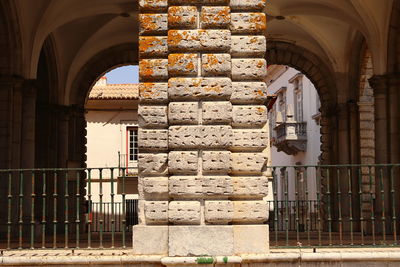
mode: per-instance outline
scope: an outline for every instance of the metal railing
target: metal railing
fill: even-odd
[[[397,230],[400,225],[400,221],[397,215],[400,211],[400,165],[329,165],[325,166],[281,166],[267,167],[267,171],[272,177],[272,193],[269,197],[268,203],[270,215],[270,243],[272,247],[348,247],[377,246],[398,246]],[[24,170],[0,170],[0,207],[0,249],[69,248],[126,248],[132,245],[131,226],[138,222],[137,209],[137,201],[129,199],[127,188],[128,180],[138,178],[125,176],[127,170],[116,168],[102,168],[98,169],[46,169]]]

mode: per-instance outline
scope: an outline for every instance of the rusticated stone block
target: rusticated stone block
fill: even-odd
[[[139,0],[139,6],[140,10],[145,11],[160,11],[167,10],[168,4],[168,0]]]
[[[232,164],[231,162],[232,173],[243,174],[261,174],[264,170],[266,166],[268,159],[266,155],[262,153],[233,153],[231,154]]]
[[[198,124],[199,121],[198,102],[173,102],[169,104],[168,112],[168,116],[169,122],[171,125],[178,124]]]
[[[168,201],[144,201],[144,212],[146,223],[147,224],[167,224],[168,222]]]
[[[266,83],[262,82],[233,82],[232,85],[233,90],[230,101],[234,104],[254,104],[258,103],[260,104],[264,103],[267,99],[267,88]]]
[[[229,100],[232,91],[231,80],[228,78],[171,78],[168,82],[168,91],[170,100],[205,100],[209,99],[216,100]]]
[[[170,6],[168,9],[168,26],[171,30],[173,28],[188,29],[192,29],[197,28],[197,7],[195,6]]]
[[[264,197],[268,195],[268,178],[264,176],[258,177],[232,177],[233,185],[233,198],[246,198],[259,199]]]
[[[167,37],[159,36],[140,36],[139,39],[139,52],[140,58],[146,58],[150,57],[154,58],[159,57],[166,57],[168,54],[168,52]]]
[[[248,224],[257,223],[261,224],[267,221],[269,213],[268,206],[266,201],[261,200],[259,201],[233,201],[234,210],[233,221],[235,223],[239,223]]]
[[[141,103],[164,103],[168,101],[168,83],[140,83],[139,86],[139,98]]]
[[[268,147],[268,133],[266,130],[262,130],[248,129],[250,130],[234,129],[233,134],[232,145],[231,150],[236,151],[240,150],[241,151],[261,151]]]
[[[203,194],[204,196],[213,197],[218,197],[222,198],[231,196],[233,193],[233,187],[232,178],[228,176],[203,176],[202,179],[202,186]]]
[[[167,174],[168,170],[168,163],[167,165],[168,158],[168,154],[166,153],[139,153],[138,160],[138,167],[139,175],[158,175]]]
[[[265,36],[232,36],[231,38],[232,42],[231,47],[231,55],[234,57],[263,57],[266,51],[266,40]]]
[[[193,53],[196,52],[228,52],[231,46],[231,34],[229,30],[217,30],[169,30],[168,33],[168,40],[167,38],[168,46],[170,51],[189,52]]]
[[[226,0],[170,0],[169,3],[170,4],[177,4],[181,5],[192,4],[209,4],[216,5],[221,4],[219,5],[226,4],[230,1]]]
[[[266,106],[262,105],[252,106],[235,106],[234,104],[232,112],[232,126],[241,127],[254,127],[256,126],[261,127],[266,123],[268,118],[267,115],[267,110]]]
[[[168,71],[170,76],[197,76],[198,72],[198,55],[196,54],[170,54],[168,57]]]
[[[262,11],[266,5],[266,0],[230,0],[230,7],[234,10],[257,10]]]
[[[232,79],[235,80],[263,80],[267,74],[267,67],[265,59],[232,59]]]
[[[233,226],[207,226],[169,226],[169,257],[181,256],[183,257],[192,256],[199,256],[206,255],[211,256],[230,255],[234,255]]]
[[[202,179],[196,176],[171,176],[169,179],[169,195],[174,198],[182,198],[180,199],[189,198],[199,198],[201,197],[203,193],[202,188]]]
[[[266,29],[266,15],[263,13],[249,13],[245,12],[247,13],[231,13],[231,22],[230,29],[232,33],[239,34],[263,34]]]
[[[193,52],[198,51],[201,49],[200,41],[199,32],[198,30],[169,30],[168,33],[168,46],[171,51],[189,52]]]
[[[203,52],[207,51],[212,52],[227,52],[230,50],[231,44],[231,32],[228,30],[199,30],[199,39],[201,47],[201,51]]]
[[[198,169],[198,152],[196,151],[170,151],[169,154],[168,158],[169,164],[169,171],[170,173],[179,174],[196,174]]]
[[[203,6],[201,10],[201,24],[202,28],[219,28],[228,27],[230,23],[231,20],[230,9],[228,6]]]
[[[203,124],[230,124],[232,120],[232,105],[229,101],[221,102],[211,101],[213,102],[203,102],[202,105],[202,116]]]
[[[139,75],[141,80],[144,81],[167,80],[168,78],[168,60],[166,59],[143,59],[139,61]]]
[[[182,224],[187,225],[200,224],[200,210],[201,206],[199,201],[171,201],[169,204],[168,217],[169,215],[169,222],[175,224]]]
[[[203,173],[228,173],[230,170],[231,157],[231,153],[228,151],[203,151],[202,156],[202,161]]]
[[[231,222],[233,218],[234,208],[233,210],[233,205],[232,201],[227,200],[224,200],[220,201],[205,201],[205,208],[204,210],[205,222],[211,224],[227,224]]]
[[[202,57],[202,75],[205,76],[226,76],[230,75],[231,69],[231,58],[230,54],[203,54]]]
[[[168,25],[167,14],[139,14],[139,34],[142,35],[162,35],[166,34],[168,29]]]
[[[231,145],[232,130],[230,126],[171,126],[169,129],[169,148],[184,148],[186,149],[191,148],[225,148]]]
[[[142,189],[143,195],[145,199],[163,199],[168,198],[168,177],[149,177],[147,178],[143,177],[139,177],[139,185]]]
[[[167,110],[167,106],[142,105],[139,105],[138,112],[138,122],[140,127],[147,128],[161,128],[168,127]]]
[[[168,149],[168,130],[161,130],[145,129],[141,129],[141,127],[138,131],[138,145],[139,149],[148,150],[154,150],[158,151],[162,150],[164,151]]]

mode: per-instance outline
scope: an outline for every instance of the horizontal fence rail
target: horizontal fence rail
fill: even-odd
[[[99,168],[97,169],[45,169],[23,170],[0,170],[0,206],[0,249],[27,249],[50,248],[56,249],[73,248],[128,248],[132,246],[132,226],[138,224],[138,202],[128,185],[137,176],[130,176],[138,170],[128,171],[124,168]],[[397,215],[400,211],[400,165],[321,165],[317,166],[268,166],[266,174],[271,177],[271,193],[267,200],[270,217],[268,222],[270,230],[270,246],[278,248],[301,247],[355,247],[398,246],[398,237],[397,232],[400,222]]]

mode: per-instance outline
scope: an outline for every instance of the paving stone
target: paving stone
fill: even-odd
[[[196,224],[194,225],[199,225],[201,216],[200,215],[201,206],[199,201],[171,201],[169,204],[169,209],[168,214],[169,218],[169,222],[178,225],[178,224],[189,225]]]

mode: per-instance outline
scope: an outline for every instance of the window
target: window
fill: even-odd
[[[127,152],[129,161],[137,161],[138,157],[138,148],[137,144],[138,140],[138,128],[136,127],[128,127],[127,130]]]
[[[281,113],[283,121],[286,121],[286,88],[281,88],[278,94],[279,106],[279,110],[277,110]]]
[[[302,76],[300,76],[293,80],[294,96],[295,116],[295,120],[298,122],[302,122],[303,120],[303,91]]]

